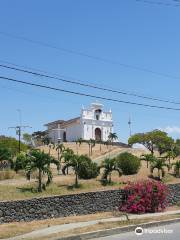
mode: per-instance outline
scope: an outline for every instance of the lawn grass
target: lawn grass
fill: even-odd
[[[96,178],[98,179],[84,180],[79,179],[80,187],[75,189],[73,186],[75,181],[75,177],[74,173],[71,168],[69,172],[70,174],[66,176],[57,174],[57,169],[52,167],[53,175],[53,183],[48,186],[46,190],[41,193],[37,193],[37,172],[33,172],[31,181],[30,182],[26,180],[24,171],[21,171],[17,174],[15,174],[14,179],[9,179],[0,181],[0,201],[10,200],[27,199],[39,197],[43,197],[57,195],[61,195],[93,191],[105,190],[122,188],[128,182],[136,182],[136,181],[148,179],[150,175],[150,169],[146,167],[146,163],[142,160],[142,166],[138,173],[133,175],[123,175],[120,178],[116,172],[112,172],[112,181],[113,181],[112,185],[102,186],[100,180],[102,175],[103,169],[101,169],[101,175]],[[162,181],[167,184],[176,183],[180,183],[180,178],[175,178],[171,169],[171,172],[166,174]],[[43,182],[45,183],[48,178],[44,177]],[[157,176],[157,171],[155,171],[153,176]]]
[[[67,176],[67,178],[65,182],[61,182],[59,181],[52,183],[48,186],[47,185],[46,191],[44,191],[40,193],[37,191],[37,184],[36,182],[26,183],[28,184],[18,186],[14,185],[0,185],[0,201],[7,201],[14,200],[27,199],[39,197],[44,197],[56,195],[60,195],[73,194],[77,193],[93,191],[101,190],[116,189],[121,188],[125,185],[120,182],[114,182],[110,185],[104,186],[103,187],[101,183],[98,179],[84,180],[80,180],[79,183],[80,183],[78,188],[74,188],[74,176]]]

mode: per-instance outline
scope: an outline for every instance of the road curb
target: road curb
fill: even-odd
[[[156,221],[145,223],[138,224],[115,228],[103,230],[99,230],[99,231],[85,233],[77,235],[67,237],[57,238],[52,239],[54,240],[82,240],[96,238],[102,237],[119,234],[122,233],[134,231],[136,227],[140,227],[145,228],[154,227],[171,224],[171,223],[175,223],[180,222],[180,218],[174,218],[176,219],[172,219],[161,221]]]

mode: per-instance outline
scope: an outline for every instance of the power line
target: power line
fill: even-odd
[[[20,80],[10,78],[2,76],[0,76],[0,79],[9,81],[14,82],[21,84],[37,87],[43,88],[51,90],[63,92],[76,95],[88,97],[104,100],[110,101],[127,104],[135,105],[139,106],[155,108],[160,109],[173,110],[180,111],[180,108],[175,108],[162,106],[152,105],[140,103],[135,102],[127,101],[116,99],[104,97],[89,94],[73,91],[67,90],[59,88],[57,88],[45,85],[32,83],[33,82],[28,82]]]
[[[40,41],[27,38],[13,34],[8,33],[0,31],[0,34],[10,38],[12,38],[25,41],[30,43],[33,44],[39,45],[44,47],[71,54],[76,55],[83,57],[87,57],[87,58],[102,62],[120,66],[125,68],[132,69],[138,71],[144,72],[163,77],[170,78],[179,79],[179,77],[169,74],[156,71],[150,69],[137,66],[120,62],[115,60],[110,59],[101,57],[100,56],[96,56],[79,51],[74,50],[65,48],[58,47],[54,45]]]
[[[167,3],[166,1],[166,3],[161,1],[157,1],[143,0],[135,0],[136,2],[140,2],[153,5],[160,5],[168,7],[180,7],[180,4]],[[176,2],[180,3],[179,1],[174,0],[174,2]]]
[[[179,105],[180,103],[180,102],[178,102],[170,100],[164,100],[159,98],[146,96],[141,95],[133,93],[129,93],[125,91],[115,90],[109,88],[101,87],[95,85],[79,82],[62,78],[44,74],[33,71],[26,70],[21,68],[13,67],[2,64],[0,64],[0,67],[17,71],[25,73],[30,74],[37,76],[42,77],[53,79],[63,82],[73,84],[91,88],[105,91],[113,93],[117,93],[119,94],[131,96],[140,98],[150,100],[161,102],[174,104]],[[16,64],[12,64],[17,66],[19,66]],[[39,71],[38,69],[37,71]]]

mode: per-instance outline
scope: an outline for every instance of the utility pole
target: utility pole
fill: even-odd
[[[131,138],[132,132],[131,123],[132,125],[131,117],[129,115],[129,119],[128,123],[129,127],[129,132]]]
[[[20,126],[10,127],[7,129],[15,129],[16,131],[17,136],[18,134],[18,140],[19,144],[18,148],[19,154],[21,151],[21,141],[22,129],[25,128],[32,128],[30,126],[26,126],[18,125]]]
[[[16,131],[16,135],[18,135],[18,140],[19,144],[18,145],[18,150],[20,154],[21,150],[21,141],[22,129],[25,128],[32,128],[29,126],[23,126],[22,123],[22,114],[20,109],[17,109],[17,111],[19,114],[19,125],[17,126],[7,128],[10,129],[15,129]]]

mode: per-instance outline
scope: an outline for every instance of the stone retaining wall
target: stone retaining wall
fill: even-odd
[[[169,201],[170,205],[174,205],[179,202],[180,204],[180,184],[171,184],[169,185],[168,185],[170,192]]]
[[[26,200],[0,202],[0,223],[16,221],[30,221],[40,219],[54,218],[67,216],[72,215],[80,215],[93,213],[107,211],[111,211],[123,201],[124,195],[124,190],[112,190],[110,191],[90,192],[86,193],[58,196],[49,197],[41,198],[37,198]]]
[[[110,211],[114,209],[118,206],[124,201],[125,195],[124,190],[111,190],[107,191],[92,192],[77,194],[60,196],[56,196],[41,198],[35,198],[27,200],[10,201],[0,202],[0,223],[10,222],[17,221],[29,221],[42,219],[62,217],[72,215],[78,215],[89,214],[93,213],[100,212]],[[171,195],[169,199],[172,205],[180,201],[180,184],[174,184],[169,186],[171,191]]]

